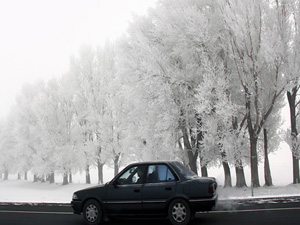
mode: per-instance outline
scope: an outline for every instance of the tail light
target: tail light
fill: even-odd
[[[211,183],[209,186],[209,191],[208,189],[209,194],[214,194],[216,190],[217,186],[216,183]]]

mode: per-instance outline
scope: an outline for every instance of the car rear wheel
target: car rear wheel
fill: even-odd
[[[102,208],[100,204],[95,200],[90,200],[86,202],[83,209],[83,215],[85,223],[89,225],[95,225],[100,224],[100,223],[102,219],[103,214],[102,212]]]
[[[190,208],[188,204],[185,200],[181,199],[175,199],[170,203],[168,211],[168,215],[169,219],[173,225],[187,225],[189,222],[191,218],[191,213]]]

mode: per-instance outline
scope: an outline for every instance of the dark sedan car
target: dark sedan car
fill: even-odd
[[[84,219],[87,224],[98,224],[105,218],[115,216],[166,216],[175,225],[183,225],[188,224],[191,218],[199,211],[209,211],[215,206],[217,199],[217,194],[216,192],[217,184],[214,178],[200,178],[181,163],[174,161],[169,162],[159,162],[135,163],[128,166],[123,170],[110,182],[104,185],[94,187],[78,191],[73,194],[73,199],[71,203],[75,214],[83,214]]]

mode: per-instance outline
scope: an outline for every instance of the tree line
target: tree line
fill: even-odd
[[[119,172],[119,167],[131,161],[171,159],[180,160],[195,172],[208,177],[208,168],[215,165],[224,167],[225,181],[224,186],[232,186],[230,166],[235,168],[238,187],[246,186],[244,167],[249,166],[251,170],[251,185],[259,188],[258,165],[260,161],[264,161],[265,175],[265,185],[273,185],[268,156],[270,152],[275,151],[282,139],[280,135],[280,114],[286,98],[290,108],[291,127],[283,139],[289,143],[293,160],[293,183],[299,183],[299,162],[300,154],[297,128],[298,104],[300,48],[300,2],[296,0],[252,0],[248,1],[230,0],[213,1],[209,0],[161,0],[144,15],[135,17],[123,37],[113,43],[109,42],[95,48],[91,46],[82,46],[78,55],[70,58],[69,72],[58,79],[24,85],[16,99],[16,103],[6,120],[2,122],[0,129],[0,173],[6,179],[9,173],[26,173],[30,170],[35,176],[35,180],[44,179],[54,182],[54,173],[64,176],[64,185],[72,181],[72,174],[84,171],[86,175],[86,182],[90,183],[90,167],[98,168],[98,182],[103,183],[103,165],[113,165],[115,174]]]

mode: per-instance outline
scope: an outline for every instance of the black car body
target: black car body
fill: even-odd
[[[73,199],[71,203],[75,214],[83,214],[86,224],[99,224],[104,217],[119,216],[168,216],[173,224],[187,224],[197,211],[209,211],[215,206],[217,199],[217,195],[216,191],[217,185],[215,178],[201,178],[192,172],[179,162],[172,161],[170,162],[153,162],[135,163],[128,166],[124,169],[110,182],[106,184],[78,191],[73,194]]]

